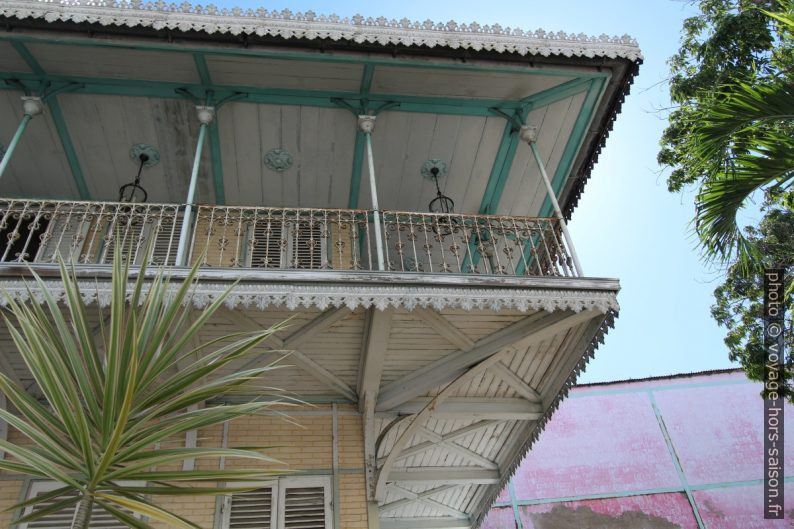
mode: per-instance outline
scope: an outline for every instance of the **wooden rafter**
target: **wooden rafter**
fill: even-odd
[[[274,335],[269,336],[267,342],[276,349],[290,351],[287,361],[295,365],[344,397],[353,402],[357,402],[358,398],[356,392],[345,382],[295,347],[328,328],[351,312],[346,307],[328,310],[285,339],[283,340]],[[240,326],[252,330],[260,330],[262,325],[243,313],[235,313],[234,322]]]
[[[457,487],[459,485],[447,485],[435,488],[419,493],[417,493],[393,483],[391,483],[388,488],[402,497],[402,499],[380,506],[379,511],[381,513],[388,512],[418,502],[423,504],[431,508],[445,513],[450,516],[463,519],[468,518],[466,513],[448,506],[430,497],[442,493]]]
[[[594,316],[594,311],[584,311],[577,313],[570,311],[557,311],[550,313],[537,313],[518,321],[495,333],[479,340],[469,349],[457,351],[390,384],[381,390],[376,409],[382,411],[391,409],[434,388],[450,382],[464,373],[467,368],[503,349],[525,338],[531,337],[534,342],[544,340],[566,328],[577,324]]]
[[[507,367],[504,363],[498,362],[491,367],[489,371],[508,385],[517,393],[529,401],[540,403],[542,400],[541,395],[521,378]]]
[[[498,465],[493,461],[465,447],[459,445],[451,441],[443,439],[443,436],[424,427],[420,427],[418,433],[446,451],[456,454],[470,461],[475,464],[484,468],[498,470]]]
[[[442,403],[437,403],[433,413],[433,418],[451,420],[480,419],[503,420],[537,420],[542,414],[542,407],[539,403],[520,398],[466,397],[450,397]],[[386,416],[412,414],[418,413],[432,401],[432,397],[420,397],[404,403],[386,412],[379,413],[378,416]]]
[[[482,420],[470,425],[448,433],[441,436],[443,441],[451,442],[462,437],[464,437],[478,430],[496,425],[503,421],[497,420]],[[398,459],[403,459],[431,449],[437,446],[437,443],[430,441],[426,441],[405,449],[399,456]]]

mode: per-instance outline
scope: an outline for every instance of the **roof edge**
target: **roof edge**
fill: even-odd
[[[492,486],[480,505],[485,506],[472,519],[471,527],[475,529],[479,528],[487,513],[493,505],[502,490],[510,480],[529,451],[535,443],[562,402],[576,385],[577,378],[585,369],[588,362],[594,357],[599,345],[604,343],[605,338],[610,328],[614,328],[615,320],[618,316],[618,310],[613,310],[606,312],[601,324],[581,358],[571,370],[562,387],[545,411],[542,416],[535,424],[530,434],[517,451],[514,458],[503,472],[499,484],[496,486]]]
[[[31,18],[54,22],[95,23],[105,26],[143,27],[219,34],[270,36],[288,39],[327,39],[386,45],[425,46],[431,48],[440,48],[482,50],[525,55],[622,58],[634,61],[643,59],[636,40],[628,35],[621,36],[570,34],[540,30],[528,31],[499,25],[459,24],[454,21],[445,22],[400,20],[355,16],[346,19],[335,15],[318,15],[313,12],[295,13],[287,9],[280,11],[263,9],[220,9],[212,5],[207,6],[193,5],[187,2],[166,4],[163,0],[145,2],[141,0],[4,0],[0,10],[0,16],[22,19]]]
[[[609,381],[576,384],[572,389],[582,389],[614,385],[648,382],[662,380],[673,380],[706,376],[710,376],[726,374],[733,374],[743,372],[742,368],[737,367],[735,368],[728,368],[705,370],[692,372],[674,373],[666,375],[657,375],[639,378],[620,379]]]

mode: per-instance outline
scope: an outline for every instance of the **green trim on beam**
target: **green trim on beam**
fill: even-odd
[[[353,163],[349,195],[348,206],[349,209],[357,209],[359,200],[361,178],[365,146],[366,140],[365,135],[361,130],[356,130],[353,158]]]
[[[479,210],[479,214],[494,214],[500,201],[515,155],[516,150],[519,143],[518,133],[513,124],[508,122],[505,129],[497,156],[483,196]],[[521,123],[525,122],[531,110],[550,105],[557,102],[574,96],[589,89],[594,81],[590,79],[574,79],[525,98],[521,102],[524,106],[514,110],[514,115]]]
[[[212,168],[215,203],[219,205],[226,204],[221,150],[218,120],[219,118],[217,108],[215,118],[208,126],[208,133]],[[193,52],[193,56],[197,72],[203,86],[208,89],[212,86],[212,79],[203,53]]]
[[[358,208],[362,170],[366,138],[364,133],[356,127],[356,131],[349,193],[348,208],[353,209]],[[374,74],[374,66],[368,64],[363,68],[362,79],[360,85],[360,94],[363,106],[368,106],[368,99]]]
[[[83,173],[64,117],[57,98],[53,97],[47,101],[52,117],[60,139],[77,188],[81,200],[90,200],[91,196]]]
[[[208,128],[210,148],[213,178],[215,201],[217,205],[226,205],[224,182],[221,153],[220,138],[219,133],[218,118],[217,113],[215,119],[210,123]]]
[[[597,107],[607,83],[607,79],[594,79],[589,81],[589,85],[583,102],[569,138],[551,181],[554,192],[558,196],[569,176],[576,158],[581,148],[588,129],[594,117]],[[543,217],[551,215],[553,208],[550,199],[547,195],[537,215]],[[517,266],[516,275],[524,274],[524,262],[531,262],[530,247],[526,247],[524,253],[525,259]]]
[[[21,42],[17,40],[10,40],[11,45],[36,75],[46,75],[43,69],[27,47]]]
[[[543,107],[574,96],[587,90],[590,85],[591,79],[587,78],[578,78],[560,84],[535,94],[529,96],[521,100],[521,103],[530,104],[535,108]]]
[[[199,94],[205,94],[207,90],[212,90],[218,100],[238,94],[248,94],[245,98],[238,101],[268,104],[296,105],[332,108],[339,107],[331,100],[338,99],[359,102],[363,99],[359,92],[340,92],[301,90],[269,89],[246,86],[228,85],[187,85],[178,83],[158,81],[129,80],[83,77],[70,77],[55,75],[41,75],[19,72],[0,72],[0,79],[11,79],[30,82],[57,84],[80,84],[80,93],[93,94],[169,98],[182,98],[177,89],[187,90]],[[401,111],[459,115],[486,116],[491,115],[490,108],[497,107],[507,110],[512,110],[521,106],[518,102],[487,99],[467,99],[379,94],[372,94],[367,98],[370,104],[377,106],[395,102],[401,104],[392,111]],[[14,90],[14,86],[5,86],[0,89]]]
[[[607,81],[606,79],[595,79],[590,81],[590,86],[587,90],[579,115],[575,123],[552,180],[552,186],[557,194],[561,191],[568,177],[577,156],[582,147],[582,143],[593,119]],[[541,209],[541,216],[549,215],[553,207],[550,200],[547,196]]]
[[[100,39],[39,37],[15,33],[12,37],[0,36],[0,40],[16,40],[57,45],[118,48],[123,49],[152,50],[179,53],[200,53],[208,55],[256,57],[269,59],[326,62],[354,64],[370,64],[378,66],[393,66],[409,68],[467,71],[493,73],[512,73],[526,75],[551,76],[578,78],[593,78],[604,77],[609,74],[599,71],[587,71],[586,66],[583,70],[547,67],[506,67],[473,65],[469,62],[437,63],[426,60],[404,59],[393,57],[376,58],[371,56],[360,57],[351,55],[344,55],[345,51],[337,52],[283,52],[250,48],[228,49],[209,49],[205,47],[192,47],[134,42],[111,41]]]
[[[498,152],[478,211],[482,214],[491,214],[495,213],[512,167],[518,144],[520,143],[519,132],[512,122],[507,122]],[[530,111],[530,106],[514,111],[515,116],[523,123]]]
[[[479,209],[479,214],[490,214],[492,210],[492,203],[497,203],[503,189],[505,181],[512,165],[518,143],[518,131],[512,121],[507,121],[495,158]],[[471,264],[477,265],[481,256],[476,249],[478,242],[472,239],[469,243],[468,249],[462,264],[464,270]],[[529,112],[529,105],[523,109],[513,112],[523,122]]]
[[[91,196],[83,173],[62,111],[56,95],[45,99],[49,109],[71,171],[79,195],[82,200],[90,200]],[[16,40],[12,40],[11,45],[28,65],[37,76],[45,77],[46,73],[35,58],[23,43]]]
[[[203,53],[195,52],[193,56],[197,71],[202,84],[205,85],[212,85],[211,76]]]

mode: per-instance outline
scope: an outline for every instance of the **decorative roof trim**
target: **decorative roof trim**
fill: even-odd
[[[614,328],[614,322],[618,315],[618,309],[607,311],[602,322],[590,344],[565,381],[562,387],[539,420],[535,424],[530,434],[517,454],[502,474],[502,479],[498,485],[492,485],[482,503],[482,509],[472,521],[471,527],[475,529],[479,528],[489,510],[496,500],[501,491],[505,487],[552,417],[568,394],[576,385],[576,380],[585,369],[587,364],[593,357],[600,344],[604,343],[605,336],[610,328]]]
[[[220,34],[270,36],[288,39],[317,39],[346,40],[361,44],[420,46],[480,50],[526,55],[624,58],[633,61],[643,58],[637,43],[631,36],[591,36],[539,30],[529,31],[499,25],[459,24],[453,21],[443,23],[411,21],[407,19],[365,18],[359,15],[348,18],[320,15],[313,12],[295,13],[287,9],[280,11],[263,9],[220,9],[212,5],[194,6],[187,2],[169,4],[161,0],[155,2],[138,0],[3,0],[0,14],[7,17],[43,19],[49,22],[95,23],[105,26],[148,27],[157,30],[166,29]]]
[[[390,307],[412,310],[417,307],[430,307],[437,310],[448,308],[497,310],[515,309],[525,312],[532,310],[571,310],[575,312],[594,310],[607,314],[619,309],[615,292],[581,290],[507,289],[407,286],[384,287],[380,286],[324,285],[300,285],[284,283],[239,283],[232,288],[225,301],[228,308],[254,308],[262,310],[272,307],[285,307],[289,309],[317,307],[320,311],[332,307],[345,306],[353,310],[359,307],[383,310]],[[84,302],[108,307],[111,297],[111,285],[109,280],[78,280]],[[196,308],[206,307],[229,289],[229,283],[215,283],[199,282],[193,287],[190,300]],[[43,296],[36,283],[17,280],[2,280],[3,291],[15,299],[28,300],[31,293],[38,302],[43,302]],[[47,291],[59,301],[65,298],[61,280],[44,280]],[[0,300],[0,306],[7,305],[3,296]],[[171,288],[176,290],[180,284],[172,284]]]

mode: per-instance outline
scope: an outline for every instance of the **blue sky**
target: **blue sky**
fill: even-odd
[[[284,9],[350,16],[358,13],[366,16],[441,21],[496,23],[506,26],[590,34],[631,35],[639,41],[645,60],[572,220],[571,231],[586,275],[620,278],[622,286],[620,318],[580,381],[593,382],[731,367],[722,340],[723,331],[712,320],[708,311],[720,276],[700,261],[690,226],[693,210],[692,193],[681,195],[666,192],[666,175],[656,163],[658,140],[665,125],[665,115],[658,110],[669,106],[665,80],[668,75],[666,60],[678,49],[681,21],[695,10],[689,3],[671,0],[542,2],[538,0],[469,2],[443,0],[387,2],[328,2],[284,0],[279,4],[240,0],[216,1],[216,5]]]

